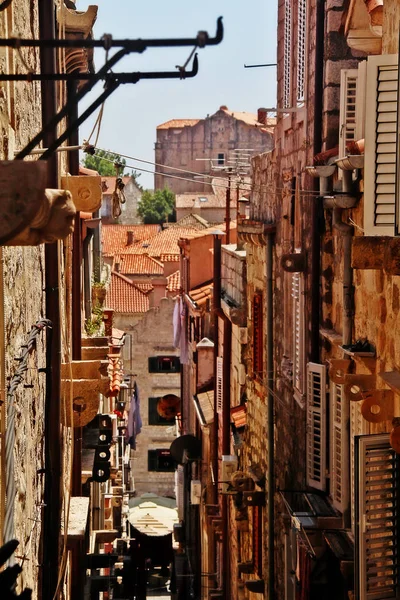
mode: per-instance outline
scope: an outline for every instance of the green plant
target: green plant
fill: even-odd
[[[92,288],[97,289],[105,289],[106,287],[106,282],[104,281],[92,281]]]
[[[85,324],[85,330],[87,335],[92,336],[96,336],[100,331],[102,326],[103,320],[103,309],[99,302],[96,302],[92,310],[92,316],[88,319],[86,319]]]

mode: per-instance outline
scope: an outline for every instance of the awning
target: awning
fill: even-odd
[[[214,416],[214,391],[208,391],[193,396],[193,401],[198,419],[199,419],[200,425],[204,427],[209,425],[213,422]]]
[[[178,517],[175,499],[167,498],[158,496],[154,494],[148,493],[138,498],[131,498],[128,519],[132,526],[142,533],[151,536],[164,536],[172,533],[174,524],[178,523]]]

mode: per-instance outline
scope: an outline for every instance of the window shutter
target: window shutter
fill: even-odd
[[[399,499],[399,458],[390,446],[388,433],[358,437],[356,443],[356,459],[358,482],[356,493],[356,521],[357,525],[355,540],[356,562],[356,597],[363,600],[397,599],[399,595],[398,566],[398,557],[399,525],[398,521]]]
[[[325,490],[326,484],[326,366],[314,363],[308,363],[307,368],[307,473],[307,481],[308,485],[320,490]]]
[[[356,134],[356,123],[357,87],[358,69],[343,69],[341,72],[340,95],[339,133],[339,158],[348,155],[346,148],[348,143],[352,141],[356,141],[355,132]]]
[[[292,8],[291,4],[292,0],[285,0],[284,30],[284,71],[283,94],[283,108],[287,108],[291,106],[291,80],[292,76],[291,72],[292,66],[292,24]]]
[[[304,392],[304,300],[303,279],[301,273],[293,273],[292,278],[293,317],[293,384],[295,389],[297,389],[302,395]]]
[[[216,378],[216,398],[217,410],[218,414],[222,414],[223,400],[223,357],[216,357],[216,371],[217,369]]]
[[[344,396],[343,385],[339,385],[331,382],[330,387],[330,462],[331,494],[334,507],[341,512],[344,513],[348,507],[349,499],[348,489],[349,487],[349,431],[348,427],[349,415],[349,403]]]
[[[365,186],[364,199],[364,229],[365,235],[394,235],[395,217],[396,177],[397,107],[397,92],[398,78],[397,55],[369,56],[367,66],[366,111],[365,144],[364,182]]]
[[[304,103],[305,93],[305,80],[306,58],[306,0],[298,0],[298,13],[297,36],[297,103]]]
[[[355,139],[358,140],[364,139],[365,135],[365,119],[366,97],[366,84],[367,62],[365,59],[364,61],[360,62],[358,66],[357,84],[356,97],[356,124]]]
[[[361,403],[359,402],[349,401],[350,423],[350,494],[351,516],[351,528],[354,535],[355,528],[355,490],[356,486],[355,479],[355,440],[356,436],[364,435],[368,433],[368,422],[363,417],[361,411]]]

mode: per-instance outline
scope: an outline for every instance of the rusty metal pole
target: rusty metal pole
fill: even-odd
[[[52,330],[48,334],[46,363],[45,434],[45,477],[43,525],[42,532],[42,566],[39,583],[42,600],[52,600],[57,587],[59,568],[59,537],[61,517],[61,505],[60,490],[61,476],[60,401],[61,349],[59,277],[59,247],[57,243],[45,245],[45,276],[46,296],[45,305],[46,317],[52,321]],[[38,4],[40,39],[51,39],[55,38],[55,19],[54,0],[42,0]],[[41,85],[42,103],[42,127],[57,113],[55,82],[43,81]],[[41,47],[40,52],[41,71],[47,73],[56,73],[56,55],[54,49]],[[58,189],[58,162],[57,155],[53,154],[48,161],[48,187]],[[46,147],[50,146],[57,137],[57,132],[55,127],[45,135],[43,142]]]
[[[78,361],[82,359],[81,344],[82,319],[81,304],[81,275],[82,253],[82,241],[80,213],[77,212],[73,234],[72,259],[72,359]],[[84,591],[84,566],[82,562],[82,556],[86,553],[82,542],[75,542],[71,550],[72,563],[71,572],[71,597],[77,600],[82,600]],[[82,496],[82,447],[83,427],[73,428],[73,449],[72,495],[77,496]],[[77,91],[77,83],[72,81],[67,83],[67,97],[70,108],[68,114],[68,125],[76,121],[78,114],[78,105],[74,101]],[[69,152],[69,171],[72,176],[79,175],[79,149]],[[71,132],[68,142],[70,146],[79,146],[79,131],[76,129]]]
[[[226,227],[226,244],[230,244],[230,222],[231,220],[230,215],[231,193],[231,175],[229,175],[228,180],[228,186],[226,192],[226,215],[225,219]]]

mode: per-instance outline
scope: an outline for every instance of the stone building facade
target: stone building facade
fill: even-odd
[[[205,184],[199,179],[193,179],[193,175],[181,171],[189,171],[208,176],[221,175],[220,168],[232,166],[228,161],[235,149],[249,150],[249,155],[254,155],[272,148],[274,122],[268,119],[265,109],[260,109],[257,115],[249,113],[231,111],[225,106],[221,106],[217,112],[202,119],[174,119],[158,126],[155,148],[155,161],[157,165],[157,173],[155,177],[155,189],[169,188],[176,194],[182,194],[186,192],[197,192],[210,193],[210,184]],[[185,177],[190,180],[169,178],[168,175]]]
[[[133,454],[133,466],[134,488],[138,496],[149,491],[160,496],[174,497],[174,462],[168,463],[169,448],[176,435],[175,419],[163,419],[158,415],[156,406],[158,399],[169,394],[180,397],[180,368],[176,350],[173,345],[173,334],[172,321],[174,302],[171,298],[162,298],[158,307],[150,309],[134,321],[131,314],[126,320],[116,317],[115,323],[122,327],[126,333],[124,361],[124,370],[126,375],[135,381],[139,389],[142,430],[137,439],[137,447]],[[164,465],[163,454],[168,455]],[[157,451],[161,458],[156,457]]]

